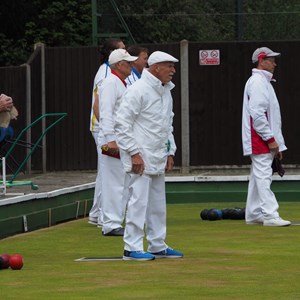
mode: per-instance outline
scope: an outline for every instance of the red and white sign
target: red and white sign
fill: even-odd
[[[218,50],[200,50],[199,53],[199,64],[202,65],[220,65],[220,51]]]

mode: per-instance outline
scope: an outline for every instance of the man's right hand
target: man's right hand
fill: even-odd
[[[117,141],[112,141],[107,143],[108,148],[108,152],[112,154],[113,155],[115,155],[119,153],[119,148],[116,142]]]
[[[138,174],[142,175],[144,171],[144,162],[142,158],[139,153],[138,153],[131,156],[132,164],[132,172],[136,173],[134,174]]]

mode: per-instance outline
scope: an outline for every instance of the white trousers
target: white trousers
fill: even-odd
[[[97,173],[95,185],[95,189],[93,203],[92,207],[89,213],[89,217],[98,219],[98,224],[102,224],[102,219],[101,198],[101,175],[100,171],[102,162],[101,160],[101,156],[102,156],[100,147],[98,143],[98,132],[92,132],[96,145],[97,151]]]
[[[269,219],[275,218],[279,216],[278,211],[279,206],[275,196],[271,190],[272,176],[272,167],[271,167],[274,155],[271,153],[266,154],[254,155],[250,156],[252,161],[248,189],[246,209],[246,222],[256,220],[260,218]]]
[[[102,203],[102,210],[103,220],[102,231],[106,234],[114,229],[122,227],[125,216],[126,207],[128,198],[128,194],[124,188],[125,178],[125,172],[122,166],[121,160],[116,158],[110,157],[106,155],[102,155],[102,160],[101,171]]]
[[[132,251],[143,251],[144,225],[148,244],[148,252],[158,252],[164,250],[168,247],[165,243],[166,233],[166,208],[165,185],[165,179],[164,175],[141,175],[127,173],[125,183],[129,191],[129,199],[127,207],[126,224],[124,236],[125,250]]]

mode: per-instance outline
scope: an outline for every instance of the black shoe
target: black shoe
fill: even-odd
[[[102,235],[105,236],[124,236],[124,228],[120,227],[115,229],[114,229],[111,231],[105,234],[102,231]]]

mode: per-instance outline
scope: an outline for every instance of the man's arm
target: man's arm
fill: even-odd
[[[99,99],[101,99],[99,103],[99,111],[100,125],[106,140],[106,143],[115,141],[116,140],[114,127],[114,116],[113,118],[114,113],[115,105],[117,98],[117,91],[115,86],[109,78],[106,78],[101,86],[99,95]]]
[[[94,92],[94,98],[93,111],[99,123],[99,96],[97,92]]]
[[[270,144],[274,141],[274,134],[271,129],[268,119],[267,113],[269,106],[269,97],[267,89],[264,83],[260,81],[256,80],[256,81],[249,83],[248,89],[249,103],[249,112],[252,118],[253,122],[253,127],[256,132],[262,139]],[[276,145],[271,145],[271,147],[276,147]]]
[[[120,148],[127,152],[132,156],[139,153],[139,147],[136,141],[133,130],[133,124],[135,123],[136,119],[140,112],[141,108],[141,99],[136,90],[130,88],[124,93],[118,112],[117,112],[115,128],[118,139],[118,144]]]

